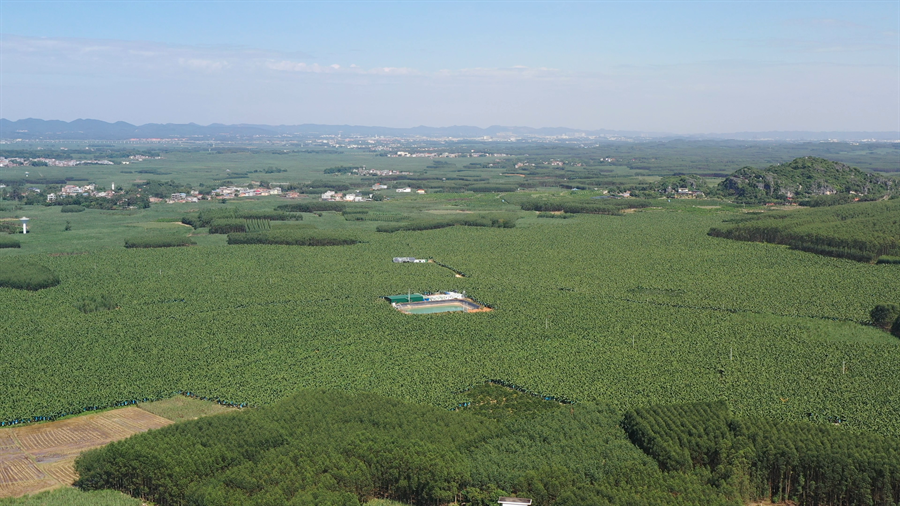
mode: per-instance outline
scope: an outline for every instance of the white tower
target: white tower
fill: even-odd
[[[23,227],[23,234],[27,234],[27,222],[30,220],[26,217],[19,218],[22,223]]]
[[[114,193],[115,189],[115,184],[113,181],[111,184],[111,189]]]

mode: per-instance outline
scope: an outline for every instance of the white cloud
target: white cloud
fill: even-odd
[[[317,64],[308,64],[304,62],[295,62],[282,60],[280,61],[269,61],[265,63],[265,67],[273,70],[287,72],[299,72],[320,73],[335,70],[331,67],[323,67]]]
[[[218,71],[231,67],[227,61],[192,58],[192,59],[179,58],[178,63],[183,67],[195,70],[205,71],[209,72]]]
[[[259,66],[267,60],[273,59],[278,53],[238,47],[224,47],[182,46],[143,41],[102,40],[71,38],[45,38],[2,35],[0,41],[4,46],[0,56],[4,64],[4,73],[60,73],[89,74],[99,72],[117,73],[124,71],[131,73],[149,72],[155,75],[161,72],[181,72],[190,71],[207,73],[246,69]]]

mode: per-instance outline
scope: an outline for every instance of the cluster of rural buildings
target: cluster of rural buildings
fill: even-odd
[[[193,190],[188,193],[180,192],[171,194],[169,198],[164,199],[155,197],[150,197],[149,199],[151,203],[159,203],[164,202],[169,204],[176,203],[196,203],[203,198],[199,191]]]
[[[505,157],[509,155],[499,153],[495,154],[476,152],[473,151],[469,153],[451,153],[447,152],[441,153],[424,151],[426,152],[416,152],[398,151],[395,153],[390,153],[386,155],[389,157],[402,157],[425,158],[452,158],[475,157]]]
[[[688,188],[677,188],[674,193],[674,198],[702,198],[706,195],[702,191],[692,190]]]
[[[279,187],[271,188],[258,188],[236,187],[230,186],[228,187],[220,187],[210,192],[210,198],[218,197],[225,198],[250,197],[257,197],[275,195],[281,195],[283,190]]]
[[[153,157],[142,155],[130,155],[128,161],[124,161],[120,162],[124,165],[127,165],[131,163],[144,161],[150,159],[161,159],[161,156]]]
[[[112,188],[106,191],[96,191],[96,184],[88,184],[83,186],[69,185],[63,186],[58,193],[50,193],[46,195],[47,202],[55,202],[59,198],[78,196],[86,196],[104,198],[113,198],[116,194],[114,182]],[[36,188],[30,188],[30,190],[40,193],[40,190]]]
[[[360,202],[372,200],[372,195],[364,196],[359,193],[347,193],[331,191],[329,190],[321,195],[321,200],[326,201]]]
[[[36,162],[42,165],[57,167],[72,167],[80,165],[114,165],[114,163],[108,160],[59,160],[51,158],[10,158],[0,157],[0,167],[4,167],[27,166],[32,165]]]
[[[326,201],[358,202],[369,201],[373,200],[373,194],[365,195],[359,191],[355,192],[338,192],[329,190],[321,194],[321,200]],[[409,187],[395,189],[397,193],[410,193],[414,192],[418,194],[425,194],[427,190],[421,189],[414,190]],[[388,189],[387,185],[378,183],[372,186],[372,191]],[[293,197],[289,193],[287,197]]]

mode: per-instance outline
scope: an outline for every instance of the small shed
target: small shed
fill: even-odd
[[[425,300],[424,295],[417,293],[411,293],[413,294],[408,294],[385,296],[384,298],[388,300],[392,304],[398,303],[421,302]]]
[[[507,497],[500,497],[497,502],[502,506],[528,506],[532,504],[532,499],[525,498]]]

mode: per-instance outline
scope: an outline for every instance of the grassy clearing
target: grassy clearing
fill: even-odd
[[[208,416],[237,411],[233,408],[227,407],[211,401],[205,401],[184,396],[180,395],[168,399],[138,404],[139,408],[156,415],[176,422]]]

